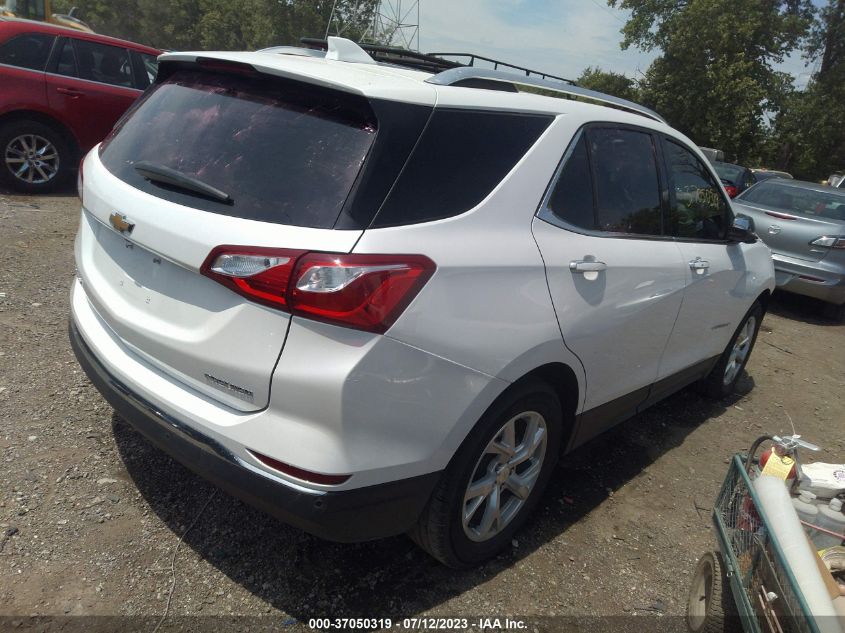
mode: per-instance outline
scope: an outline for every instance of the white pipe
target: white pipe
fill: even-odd
[[[766,525],[780,546],[786,563],[789,567],[805,599],[809,611],[813,615],[821,633],[843,633],[842,626],[816,562],[816,558],[792,503],[783,480],[771,476],[761,475],[752,482],[759,498],[761,514],[765,516]]]

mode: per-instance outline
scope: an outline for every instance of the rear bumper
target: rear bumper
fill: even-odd
[[[845,272],[826,265],[823,260],[816,262],[804,261],[775,253],[773,253],[777,287],[782,290],[815,298],[838,305],[845,303]]]
[[[341,491],[311,491],[295,487],[257,471],[220,443],[150,403],[111,374],[92,352],[72,320],[69,327],[70,342],[79,363],[91,381],[114,408],[118,414],[153,444],[201,476],[233,495],[283,521],[319,537],[340,542],[354,542],[386,537],[402,533],[410,528],[420,514],[439,478],[438,472],[371,486]]]

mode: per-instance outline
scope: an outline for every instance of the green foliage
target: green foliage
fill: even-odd
[[[95,31],[168,50],[252,50],[273,45],[298,44],[301,37],[323,37],[332,14],[333,0],[167,0],[54,0],[53,11],[66,14],[73,5],[78,7],[78,16],[90,24]],[[337,0],[334,28],[350,39],[360,39],[372,19],[376,4],[375,0]]]
[[[845,0],[829,0],[813,26],[806,50],[808,61],[818,62],[818,70],[804,91],[795,91],[789,95],[781,112],[774,122],[772,136],[767,146],[769,162],[802,178],[819,180],[845,168]]]
[[[576,81],[579,86],[632,101],[636,101],[639,99],[638,90],[635,81],[622,74],[609,71],[604,71],[599,68],[587,67]]]
[[[634,45],[647,50],[657,47],[664,53],[654,61],[641,84],[642,100],[662,114],[672,124],[700,144],[723,149],[729,158],[745,163],[755,164],[760,160],[767,131],[766,115],[780,110],[790,86],[790,77],[773,69],[798,43],[808,29],[809,1],[803,0],[609,0],[609,5],[633,11],[632,16],[623,29],[623,47]]]

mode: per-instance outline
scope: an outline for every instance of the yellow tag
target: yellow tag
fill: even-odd
[[[787,456],[780,456],[773,452],[770,456],[762,470],[762,474],[777,477],[785,481],[789,476],[794,464],[794,460]]]

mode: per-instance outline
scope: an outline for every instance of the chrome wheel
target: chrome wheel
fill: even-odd
[[[462,523],[465,534],[472,541],[479,542],[488,540],[503,530],[517,515],[529,497],[540,475],[546,453],[548,431],[545,417],[534,411],[527,411],[514,416],[502,426],[484,450],[477,462],[464,495],[462,510]]]
[[[58,150],[48,139],[36,134],[23,134],[12,139],[5,148],[4,158],[7,169],[18,179],[29,184],[43,184],[55,178],[59,170],[60,161]]]
[[[750,352],[753,338],[756,328],[756,317],[752,315],[747,320],[736,336],[726,365],[723,379],[723,383],[727,385],[731,384],[734,380],[745,362]]]

